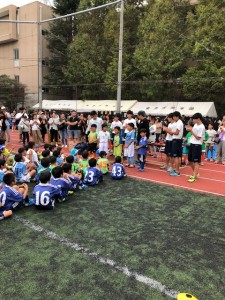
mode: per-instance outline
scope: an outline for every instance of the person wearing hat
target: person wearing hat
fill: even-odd
[[[145,111],[139,111],[138,114],[139,123],[138,126],[138,130],[137,141],[139,142],[141,138],[140,131],[141,133],[141,129],[146,129],[146,136],[148,140],[149,138],[150,133],[149,130],[149,122],[146,116],[146,115]]]

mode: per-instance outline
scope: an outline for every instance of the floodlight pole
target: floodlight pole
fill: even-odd
[[[120,25],[119,44],[119,52],[118,69],[118,73],[117,92],[117,99],[116,112],[119,113],[121,112],[121,101],[122,83],[122,74],[123,56],[123,40],[124,22],[124,0],[121,0],[120,13]]]
[[[39,11],[39,21],[37,25],[38,25],[38,100],[39,108],[42,109],[42,22],[41,24],[42,18],[42,6],[40,6]]]

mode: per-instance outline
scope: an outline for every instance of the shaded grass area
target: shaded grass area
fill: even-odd
[[[83,191],[79,191],[66,202],[58,205],[54,211],[46,212],[36,210],[32,207],[18,211],[17,215],[58,234],[113,260],[124,266],[143,275],[150,277],[178,291],[191,292],[200,299],[224,299],[225,291],[224,281],[225,275],[225,221],[224,217],[225,203],[224,198],[203,195],[127,178],[123,181],[112,181],[106,177],[104,182],[100,186]],[[115,271],[109,267],[100,265],[92,259],[80,254],[25,227],[13,219],[1,223],[0,258],[1,263],[2,283],[8,290],[0,290],[0,299],[28,299],[35,294],[36,299],[62,299],[64,294],[67,299],[148,299],[157,300],[169,298]],[[14,275],[17,288],[13,284],[7,288],[7,283]],[[16,289],[20,290],[20,297],[17,298]],[[6,251],[8,259],[4,259]],[[17,266],[12,269],[8,265]]]

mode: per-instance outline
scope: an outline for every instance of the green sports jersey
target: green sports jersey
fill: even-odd
[[[56,167],[56,165],[54,164],[50,164],[49,168],[52,170],[52,169]]]
[[[108,169],[108,168],[110,164],[109,160],[106,158],[99,158],[97,162],[97,164],[99,168],[102,172],[103,174],[107,174],[109,170]]]
[[[88,136],[88,139],[89,143],[97,143],[98,135],[98,133],[96,132],[90,132]]]
[[[74,163],[76,162],[72,163],[72,172],[73,174],[76,173],[79,168],[80,168],[80,164],[78,163]]]

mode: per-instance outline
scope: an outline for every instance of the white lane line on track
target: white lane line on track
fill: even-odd
[[[180,189],[183,189],[192,191],[205,194],[212,194],[212,195],[225,197],[225,194],[216,193],[207,191],[184,186],[171,183],[169,183],[157,180],[146,178],[145,178],[138,176],[128,174],[128,176],[132,178],[137,179],[144,181],[149,181],[155,183],[172,187],[176,187]]]
[[[17,216],[13,216],[15,220],[21,223],[25,226],[41,234],[50,239],[57,241],[65,246],[94,259],[100,263],[104,265],[110,266],[111,268],[115,269],[130,278],[135,278],[136,281],[140,282],[161,293],[175,299],[177,298],[178,292],[169,288],[161,283],[151,278],[144,276],[133,271],[130,271],[127,266],[121,266],[116,262],[112,260],[102,256],[97,253],[93,252],[89,249],[85,248],[74,242],[66,238],[60,236],[53,232],[48,230],[25,219]]]

